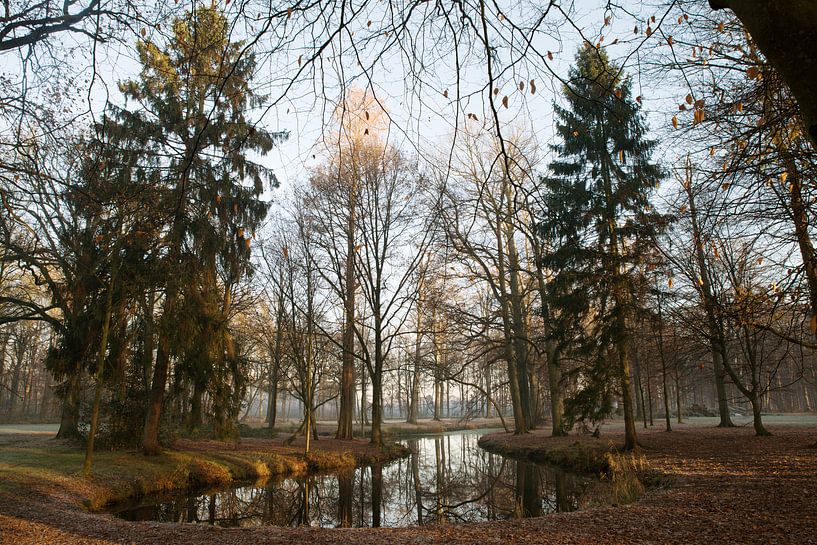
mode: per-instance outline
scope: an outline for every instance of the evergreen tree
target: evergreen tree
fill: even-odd
[[[567,107],[554,106],[558,119],[556,131],[562,142],[552,147],[559,157],[550,164],[551,175],[543,179],[547,195],[541,232],[549,238],[553,249],[544,257],[545,265],[556,273],[550,289],[551,305],[562,320],[574,327],[562,328],[562,334],[579,331],[584,338],[583,349],[588,351],[591,364],[583,370],[582,389],[567,405],[568,409],[596,419],[609,410],[613,383],[617,383],[625,417],[625,448],[630,449],[637,445],[630,380],[630,317],[637,302],[634,297],[636,279],[653,236],[665,221],[665,217],[652,211],[649,196],[664,174],[650,159],[656,142],[646,138],[647,129],[640,108],[640,99],[632,97],[631,82],[609,59],[604,49],[587,45],[579,51],[564,90]]]
[[[165,254],[161,274],[164,298],[157,350],[143,436],[143,450],[149,454],[158,452],[158,433],[171,355],[178,352],[172,344],[184,287],[208,273],[211,290],[215,285],[217,255],[225,258],[231,280],[241,276],[248,258],[250,236],[267,212],[267,205],[259,199],[265,183],[276,184],[274,173],[248,158],[249,151],[265,155],[286,133],[269,133],[255,126],[245,115],[248,110],[259,105],[264,98],[255,94],[249,85],[257,65],[248,44],[230,39],[228,21],[217,8],[196,6],[184,16],[175,20],[171,38],[164,46],[148,40],[136,44],[142,69],[139,79],[122,82],[119,87],[127,99],[137,101],[137,109],[113,108],[107,123],[109,134],[125,143],[142,145],[148,155],[159,158],[162,180],[155,190],[158,210],[167,217]],[[222,318],[230,312],[226,295],[222,307]]]

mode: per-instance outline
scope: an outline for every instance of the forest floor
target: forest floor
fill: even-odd
[[[238,544],[249,543],[325,544],[480,543],[581,544],[659,543],[698,544],[817,544],[817,425],[769,424],[774,437],[755,437],[750,426],[719,430],[708,424],[675,424],[673,433],[662,432],[660,424],[651,430],[637,430],[650,475],[661,475],[664,485],[647,491],[640,499],[627,505],[596,508],[524,520],[391,529],[252,528],[224,529],[195,525],[128,522],[109,515],[90,512],[82,508],[82,499],[91,497],[98,488],[113,488],[126,477],[117,475],[117,468],[128,473],[125,464],[134,462],[134,454],[100,453],[97,464],[99,474],[89,483],[76,475],[81,463],[81,454],[68,455],[57,441],[48,438],[10,435],[0,438],[0,543],[108,544],[113,543],[167,544],[174,543]],[[564,438],[549,438],[544,431],[521,436],[494,434],[485,439],[495,448],[533,458],[553,458],[546,452],[580,450],[589,461],[623,442],[620,422],[604,426],[600,438],[575,435]],[[256,448],[267,446],[244,440],[236,450],[211,442],[182,443],[181,450],[167,454],[196,460],[209,459],[227,465],[258,458]],[[174,465],[181,462],[156,460],[149,463]],[[359,442],[360,455],[366,453],[365,443]],[[332,453],[331,441],[321,441]]]

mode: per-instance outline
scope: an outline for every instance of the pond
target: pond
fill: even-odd
[[[181,495],[145,497],[136,505],[116,507],[110,511],[125,520],[200,523],[226,527],[272,525],[276,526],[367,527],[392,527],[532,517],[555,512],[577,510],[587,503],[586,493],[593,479],[566,473],[555,468],[506,458],[483,450],[476,443],[485,430],[470,430],[405,439],[400,441],[411,449],[411,456],[383,466],[363,467],[351,471],[236,485],[226,488],[193,492]]]

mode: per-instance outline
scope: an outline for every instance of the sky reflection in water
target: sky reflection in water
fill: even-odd
[[[401,441],[413,451],[411,456],[384,466],[366,467],[338,474],[324,474],[295,479],[287,479],[169,497],[146,497],[138,505],[114,510],[116,515],[128,520],[204,523],[227,527],[268,525],[283,526],[309,525],[327,527],[350,526],[358,527],[379,526],[390,527],[491,520],[538,516],[554,512],[575,510],[583,506],[583,497],[590,480],[549,467],[505,458],[482,450],[477,444],[481,431],[470,431],[412,438]]]

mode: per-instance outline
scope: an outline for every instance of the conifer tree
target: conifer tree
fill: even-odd
[[[230,262],[231,278],[242,273],[249,254],[247,240],[268,209],[260,199],[265,183],[276,184],[275,178],[271,171],[248,158],[249,151],[264,155],[287,134],[266,132],[253,124],[245,113],[262,102],[263,97],[256,95],[249,85],[257,65],[249,45],[241,41],[231,41],[229,23],[218,8],[195,6],[190,12],[174,21],[171,37],[165,45],[143,40],[136,45],[142,70],[139,78],[121,83],[120,89],[128,100],[136,102],[137,108],[112,108],[109,114],[109,131],[114,139],[140,143],[148,155],[160,158],[162,182],[157,188],[157,207],[167,216],[165,258],[161,273],[164,296],[156,356],[143,436],[143,450],[148,454],[159,452],[158,433],[171,355],[175,352],[172,340],[183,288],[187,282],[199,277],[204,269],[214,274],[216,256],[225,256]]]
[[[625,419],[625,449],[637,446],[630,378],[630,317],[636,302],[633,297],[635,282],[654,234],[666,220],[652,210],[648,197],[663,176],[662,169],[650,160],[656,142],[647,138],[647,129],[640,108],[640,97],[632,98],[632,83],[609,59],[605,50],[587,44],[579,52],[564,90],[567,107],[555,106],[559,144],[552,147],[559,157],[550,164],[551,175],[543,179],[548,195],[541,230],[557,243],[543,260],[557,274],[551,288],[552,304],[563,319],[574,316],[573,322],[587,337],[583,348],[592,350],[589,360],[594,362],[585,369],[584,387],[568,406],[575,412],[580,407],[584,413],[609,409],[611,378],[618,386]]]

